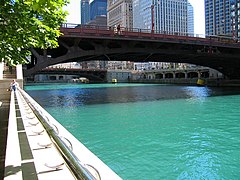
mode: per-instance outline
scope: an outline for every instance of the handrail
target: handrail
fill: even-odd
[[[56,127],[56,126],[52,124],[55,127],[51,127],[49,119],[44,115],[43,114],[39,108],[35,105],[36,103],[29,95],[20,88],[18,88],[18,92],[20,92],[23,97],[38,119],[42,124],[51,139],[53,139],[55,144],[59,151],[67,161],[69,167],[77,179],[92,180],[97,180],[87,168],[85,167],[86,165],[82,163],[72,151],[72,146],[71,142],[67,139],[67,142],[68,140],[70,144],[70,148],[63,140],[63,137],[59,136],[58,128],[56,131]],[[96,168],[92,168],[96,171],[98,178],[99,179],[101,179],[100,175]]]

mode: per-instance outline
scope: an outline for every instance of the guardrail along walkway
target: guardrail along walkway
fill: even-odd
[[[22,89],[18,88],[16,92],[12,91],[11,94],[8,133],[5,166],[5,179],[32,179],[30,180],[39,179],[56,179],[60,177],[64,179],[92,179],[90,180],[110,179],[115,180],[122,179],[96,156],[90,151],[62,126]]]
[[[10,116],[9,119],[8,133],[6,154],[5,167],[5,179],[32,179],[30,180],[39,179],[56,179],[62,177],[65,179],[75,179],[73,175],[67,166],[63,158],[59,153],[46,131],[28,104],[24,99],[20,93],[17,90],[16,92],[11,92]]]

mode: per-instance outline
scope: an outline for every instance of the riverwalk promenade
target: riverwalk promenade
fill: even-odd
[[[10,91],[9,87],[12,80],[17,78],[16,73],[5,74],[1,76],[0,85],[1,83],[0,100],[0,115],[1,119],[0,128],[1,132],[0,145],[1,148],[0,153],[0,179],[12,180],[13,179],[52,179],[58,177],[64,177],[68,179],[75,179],[75,177],[69,169],[60,154],[54,146],[50,138],[28,105],[23,106],[25,101],[21,97],[19,92]],[[19,88],[22,88],[22,79],[18,79]]]
[[[6,146],[7,142],[8,124],[9,113],[10,105],[10,97],[11,93],[12,92],[8,91],[10,83],[13,80],[11,79],[16,79],[16,73],[14,73],[10,72],[9,68],[3,63],[0,63],[0,132],[1,130],[0,137],[0,179],[4,179],[5,160]]]
[[[23,90],[23,79],[17,74],[5,77],[0,72],[0,85],[1,89],[0,94],[0,119],[1,137],[0,142],[1,152],[0,175],[0,179],[8,180],[17,179],[31,180],[38,179],[48,180],[49,179],[89,179],[98,180],[111,179],[115,180],[122,179],[96,156],[90,151],[49,114],[33,99]],[[20,84],[16,91],[9,91],[9,85],[14,78]]]

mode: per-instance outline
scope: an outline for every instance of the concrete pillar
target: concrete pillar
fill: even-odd
[[[184,72],[185,76],[185,79],[189,78],[187,76],[187,72]]]
[[[200,79],[201,78],[201,74],[199,70],[198,72],[198,78]]]
[[[165,79],[165,73],[163,73],[163,79]]]
[[[0,62],[0,79],[3,79],[3,74],[4,66],[3,62]]]
[[[17,79],[21,79],[22,81],[23,77],[23,73],[22,64],[18,64],[16,67],[16,75]]]

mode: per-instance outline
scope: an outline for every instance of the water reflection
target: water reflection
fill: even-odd
[[[210,88],[206,87],[192,87],[188,86],[190,87],[185,87],[183,88],[186,93],[189,97],[190,98],[186,100],[190,103],[194,103],[198,102],[197,103],[201,102],[201,103],[205,101],[207,98],[208,97],[212,95],[212,90]]]
[[[117,103],[121,103],[143,101],[153,101],[160,100],[177,99],[181,99],[186,98],[192,102],[198,101],[203,102],[207,97],[220,94],[220,95],[224,94],[239,93],[240,91],[239,89],[235,91],[232,88],[231,91],[219,88],[199,87],[190,86],[152,85],[122,86],[105,86],[105,84],[94,86],[94,88],[89,88],[92,85],[88,85],[88,88],[78,87],[80,86],[72,86],[71,88],[63,89],[35,90],[28,90],[27,92],[38,101],[41,105],[46,106],[58,106],[78,106],[94,104]]]
[[[210,88],[206,87],[192,87],[188,86],[190,87],[185,87],[183,88],[186,93],[191,97],[196,98],[203,97],[207,97],[211,95],[212,94],[212,90]]]

